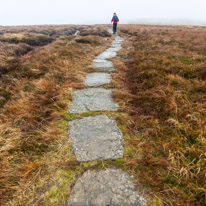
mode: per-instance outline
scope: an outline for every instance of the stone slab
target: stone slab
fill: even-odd
[[[97,58],[93,60],[93,62],[98,63],[104,63],[108,62],[108,60],[100,59]]]
[[[102,53],[97,57],[100,59],[109,59],[113,58],[118,54],[115,52],[106,51]]]
[[[122,44],[123,40],[115,40],[111,43],[116,44]]]
[[[94,61],[98,62],[97,63],[93,65],[93,67],[100,71],[108,71],[106,72],[114,71],[115,69],[113,63],[110,61],[102,59],[95,59]]]
[[[94,117],[90,116],[91,117],[86,117],[82,119],[69,122],[70,129],[69,134],[74,152],[78,161],[82,162],[86,161],[99,160],[115,159],[123,157],[124,150],[122,144],[122,134],[117,125],[115,120],[109,118],[105,115],[99,115]]]
[[[85,84],[88,86],[95,87],[111,83],[111,75],[106,73],[92,73],[88,75],[85,80]]]
[[[68,201],[68,206],[146,206],[146,200],[135,190],[135,186],[128,174],[119,169],[107,169],[100,171],[87,171],[77,182],[74,187],[71,195]]]
[[[114,43],[118,43],[117,44],[119,43],[120,44],[124,41],[121,39],[116,39],[112,42]]]
[[[116,36],[115,39],[115,41],[120,41],[120,42],[124,41],[124,38],[120,37],[121,36]]]
[[[117,52],[123,48],[120,46],[116,47],[112,47],[108,49],[107,50],[107,51],[112,52]]]
[[[112,43],[111,47],[116,48],[116,47],[120,47],[121,45],[121,43],[115,41],[113,42]]]
[[[114,39],[116,40],[112,41],[112,45],[115,46],[121,45],[123,41],[124,40]]]
[[[118,104],[115,103],[112,98],[112,91],[111,89],[96,88],[92,88],[88,89],[80,90],[74,92],[74,100],[70,105],[69,113],[79,113],[95,111],[117,111],[118,107]]]

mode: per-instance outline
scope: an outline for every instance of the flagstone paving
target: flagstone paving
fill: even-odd
[[[102,59],[109,59],[113,58],[118,54],[116,52],[106,51],[104,52],[97,57],[97,58]]]
[[[79,90],[74,92],[74,101],[71,103],[69,111],[71,113],[79,113],[95,111],[117,111],[118,107],[118,104],[113,101],[112,96],[112,91],[111,89],[95,88],[91,88],[89,89]]]
[[[112,47],[106,50],[106,51],[113,52],[117,52],[122,49],[122,47],[118,45],[119,46],[113,47]]]
[[[135,186],[130,177],[126,173],[119,169],[108,169],[100,171],[89,171],[83,174],[83,176],[79,179],[74,187],[72,194],[69,199],[68,206],[146,206],[145,200],[141,197],[137,191],[135,191]]]
[[[102,160],[122,158],[124,150],[122,144],[122,134],[117,126],[116,121],[109,118],[105,115],[99,115],[94,117],[86,117],[82,119],[69,122],[70,129],[69,134],[73,148],[75,154],[78,161],[83,161]]]
[[[106,73],[93,73],[89,74],[86,78],[85,83],[87,86],[95,87],[111,83],[111,75]]]
[[[112,62],[104,59],[98,59],[98,58],[93,61],[96,62],[93,66],[95,68],[100,71],[111,72],[109,71],[114,71],[114,66]]]
[[[87,171],[78,180],[73,189],[68,201],[68,206],[146,206],[146,200],[135,190],[135,186],[131,179],[126,173],[119,169],[105,169],[107,170],[93,171]],[[91,116],[69,122],[69,135],[75,156],[79,162],[98,160],[103,160],[123,158],[124,151],[122,134],[115,120],[104,115],[98,115],[96,116]],[[112,89],[94,88],[87,89],[74,91],[74,99],[70,106],[69,113],[79,113],[97,111],[118,111],[118,104],[112,100]],[[124,39],[118,36],[116,36],[110,48],[98,56],[93,60],[94,64],[93,67],[100,71],[111,72],[115,70],[113,63],[108,60],[116,56],[118,51],[123,47],[121,45]],[[90,87],[97,87],[111,82],[111,78],[110,74],[104,73],[91,73],[86,77],[85,84]]]

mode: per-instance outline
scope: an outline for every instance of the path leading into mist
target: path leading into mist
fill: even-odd
[[[147,201],[135,190],[135,186],[129,175],[122,170],[113,168],[99,171],[87,171],[77,181],[68,200],[68,206],[138,206],[145,206]],[[122,132],[119,129],[115,120],[105,115],[98,115],[96,116],[91,116],[69,122],[69,137],[72,144],[73,150],[76,157],[79,162],[83,162],[97,160],[103,160],[123,158],[124,153]],[[118,111],[118,104],[113,101],[111,89],[97,88],[96,87],[111,83],[111,76],[109,73],[116,70],[110,59],[116,57],[118,51],[122,48],[121,44],[125,40],[120,37],[116,36],[110,48],[98,56],[94,61],[94,67],[100,72],[90,73],[86,78],[85,83],[87,86],[92,88],[80,90],[74,92],[74,101],[71,103],[69,113],[77,113],[101,111]]]

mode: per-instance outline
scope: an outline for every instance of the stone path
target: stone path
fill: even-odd
[[[114,67],[113,63],[112,62],[105,59],[96,59],[93,61],[97,64],[92,65],[95,66],[93,67],[99,70],[100,71],[110,72],[115,70]]]
[[[73,147],[74,152],[78,161],[83,162],[81,161],[102,160],[122,158],[124,150],[122,144],[122,134],[117,125],[115,121],[109,118],[105,115],[100,115],[93,117],[87,117],[80,120],[76,120],[69,122],[70,129],[69,134]]]
[[[89,74],[86,78],[85,83],[86,85],[91,87],[95,87],[111,83],[111,75],[106,73],[93,73]]]
[[[112,51],[106,51],[104,52],[98,56],[98,59],[110,59],[116,56],[118,54],[116,52]]]
[[[69,199],[68,206],[140,206],[145,205],[145,201],[135,190],[135,186],[132,181],[130,177],[124,172],[118,169],[108,169],[101,171],[89,171],[84,174],[77,182],[73,190],[73,193]]]
[[[100,171],[88,171],[78,180],[73,189],[68,201],[68,206],[146,206],[146,201],[136,190],[131,178],[124,172],[119,169],[108,169]],[[116,123],[116,121],[104,115],[96,115],[83,118],[79,120],[74,120],[69,122],[69,135],[75,156],[79,162],[98,160],[118,159],[123,157],[124,149],[122,143],[122,134]],[[88,89],[79,90],[74,92],[74,99],[70,106],[69,113],[79,113],[101,111],[118,111],[118,104],[113,101],[111,89],[95,88],[90,88]],[[111,72],[115,70],[113,63],[109,59],[114,58],[122,47],[121,45],[123,41],[122,37],[116,36],[110,48],[98,56],[94,61],[93,67],[100,71],[102,73],[91,73],[86,77],[85,84],[89,87],[97,87],[111,82],[111,75],[103,72]]]
[[[76,91],[74,93],[74,101],[71,103],[69,111],[71,113],[80,113],[94,111],[115,111],[118,109],[118,105],[113,101],[112,96],[112,91],[111,89],[95,88],[90,88],[92,89],[87,89]]]

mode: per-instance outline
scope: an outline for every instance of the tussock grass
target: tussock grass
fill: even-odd
[[[108,31],[101,27],[96,27],[95,29],[91,27],[89,29],[88,26],[86,31],[83,27],[79,29],[80,31],[80,35],[83,36],[93,35],[94,36],[109,37],[111,37],[111,35]]]
[[[0,88],[0,163],[0,205],[25,205],[42,204],[46,205],[61,204],[65,203],[72,185],[78,176],[80,170],[73,154],[71,146],[68,140],[68,120],[67,113],[74,89],[79,89],[84,88],[84,79],[95,56],[105,50],[110,40],[106,40],[101,37],[95,37],[96,44],[90,44],[76,43],[77,36],[71,36],[61,33],[60,37],[56,36],[56,41],[43,47],[39,46],[25,55],[17,55],[15,49],[23,47],[21,43],[12,44],[14,49],[8,50],[4,51],[1,49],[11,45],[11,43],[1,43],[0,52],[2,60],[0,73],[1,77]],[[14,33],[9,35],[13,37],[24,38],[21,33],[32,32],[23,28],[8,28],[7,32]],[[35,26],[32,31],[41,32]],[[71,32],[77,30],[72,25]],[[66,25],[64,31],[70,30]],[[51,27],[59,31],[59,28]]]
[[[13,43],[17,44],[19,43],[23,43],[27,44],[31,46],[43,46],[47,44],[52,42],[54,39],[45,35],[39,34],[33,34],[19,33],[17,34],[6,34],[1,37],[0,36],[0,41],[5,42]]]
[[[100,41],[99,42],[99,38],[95,36],[90,36],[92,35],[89,36],[78,38],[75,40],[77,43],[82,43],[86,44],[99,45],[103,43]]]
[[[54,38],[62,36],[70,36],[74,34],[79,28],[86,29],[87,29],[87,26],[81,26],[63,25],[44,25],[38,26],[38,25],[36,26],[6,26],[0,27],[0,34],[3,35],[10,34],[19,35],[22,33],[31,34],[35,35],[36,34],[40,34],[52,37]],[[95,29],[94,27],[93,29]]]
[[[120,53],[122,60],[118,57],[114,62],[117,68],[117,73],[113,75],[115,85],[117,89],[114,96],[121,106],[120,110],[128,115],[124,118],[121,117],[118,121],[125,135],[125,146],[127,150],[125,157],[125,169],[135,176],[136,181],[141,183],[151,190],[149,192],[156,200],[156,205],[205,205],[206,199],[206,193],[205,174],[206,168],[205,143],[206,111],[205,102],[206,98],[205,71],[206,58],[205,47],[205,36],[206,32],[205,28],[197,27],[141,26],[126,25],[121,27],[124,33],[127,37],[127,41]]]

